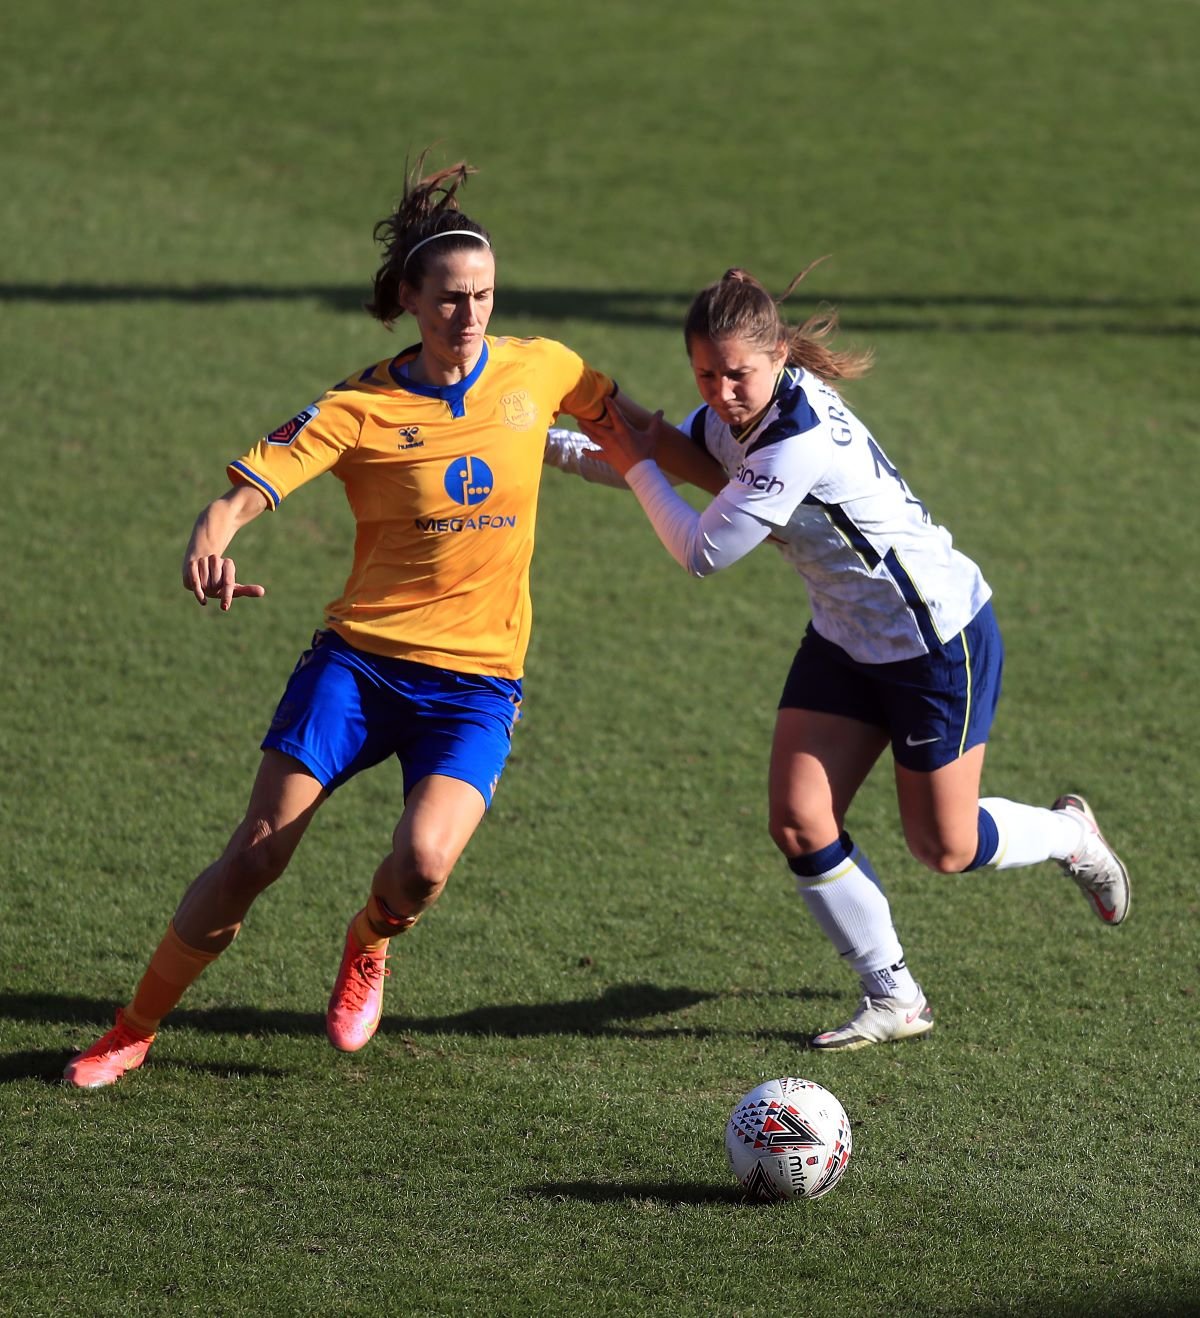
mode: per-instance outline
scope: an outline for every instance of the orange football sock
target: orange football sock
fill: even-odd
[[[129,1004],[124,1010],[124,1019],[136,1032],[149,1036],[155,1033],[161,1020],[175,1007],[186,990],[200,974],[220,954],[202,951],[182,942],[171,922]]]
[[[376,952],[383,950],[392,936],[405,932],[417,922],[418,916],[399,916],[380,898],[372,892],[367,904],[355,917],[352,926],[355,939],[363,951]]]

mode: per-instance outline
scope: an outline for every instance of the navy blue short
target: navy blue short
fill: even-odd
[[[779,707],[834,714],[880,727],[889,734],[895,760],[905,768],[928,773],[956,760],[966,751],[988,739],[1001,688],[1004,647],[989,600],[964,630],[934,652],[906,660],[881,664],[862,664],[808,627],[785,684]]]
[[[395,754],[402,765],[405,797],[428,774],[442,774],[474,785],[489,806],[510,749],[512,728],[519,714],[521,680],[459,673],[410,661],[376,656],[354,648],[333,631],[319,631],[295,667],[261,748],[282,751],[303,763],[330,793],[361,771]]]

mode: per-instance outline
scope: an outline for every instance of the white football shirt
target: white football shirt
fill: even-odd
[[[863,663],[885,663],[913,657],[945,643],[966,626],[992,594],[976,563],[954,548],[948,530],[935,523],[871,434],[835,390],[801,367],[785,367],[773,401],[752,429],[738,436],[706,405],[691,413],[680,428],[719,463],[731,479],[702,514],[667,490],[653,462],[636,464],[626,476],[667,546],[690,571],[702,576],[733,561],[769,535],[807,583],[815,631]]]

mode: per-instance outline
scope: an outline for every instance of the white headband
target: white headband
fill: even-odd
[[[402,269],[406,269],[414,254],[427,244],[439,239],[449,236],[467,236],[477,239],[490,249],[490,244],[485,236],[474,231],[458,229],[437,232],[423,240],[410,249],[406,256]]]

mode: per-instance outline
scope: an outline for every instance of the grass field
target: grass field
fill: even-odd
[[[69,1],[11,16],[4,50],[3,347],[3,682],[0,755],[0,1314],[139,1314],[1169,1315],[1200,1312],[1197,1163],[1196,606],[1200,177],[1200,8],[1186,0],[1020,0],[996,9],[912,2],[561,5],[550,1],[163,5]],[[283,881],[260,900],[236,946],[193,987],[142,1071],[102,1093],[66,1092],[56,1078],[128,997],[185,883],[220,850],[243,808],[263,731],[292,663],[344,579],[353,529],[334,481],[316,483],[239,539],[238,563],[269,595],[225,615],[188,604],[177,567],[195,512],[224,487],[223,465],[341,376],[403,346],[358,311],[376,263],[370,228],[397,196],[406,157],[433,142],[439,164],[466,156],[480,168],[464,201],[496,238],[500,283],[493,329],[561,337],[643,400],[680,416],[693,396],[677,325],[692,291],[739,263],[778,288],[813,257],[831,252],[794,306],[838,302],[847,343],[875,346],[879,362],[850,400],[993,585],[1009,657],[985,789],[1045,803],[1067,788],[1086,792],[1135,876],[1130,922],[1105,930],[1053,866],[944,879],[923,872],[903,848],[887,769],[870,779],[849,822],[888,887],[900,931],[939,1020],[928,1041],[834,1058],[802,1051],[805,1035],[846,1018],[856,987],[805,914],[765,833],[765,764],[775,699],[807,615],[799,581],[766,550],[713,581],[692,582],[666,557],[631,498],[546,474],[523,722],[499,797],[438,906],[394,958],[387,1017],[370,1049],[347,1058],[325,1043],[322,1017],[347,918],[358,908],[399,809],[399,774],[381,767],[330,800]],[[820,1204],[754,1208],[736,1194],[720,1145],[727,1112],[760,1079],[804,1074],[836,1092],[854,1123],[856,1153],[843,1184]]]

